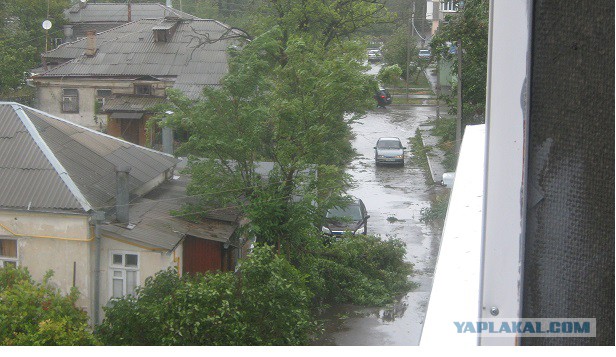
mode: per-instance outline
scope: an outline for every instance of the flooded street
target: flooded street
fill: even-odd
[[[371,217],[368,221],[368,233],[383,237],[398,237],[406,243],[407,253],[406,259],[414,264],[414,274],[411,279],[418,286],[390,306],[383,308],[367,308],[347,305],[333,307],[322,316],[325,332],[316,345],[359,346],[418,345],[421,334],[423,320],[426,312],[440,240],[440,231],[419,221],[421,208],[429,207],[430,198],[439,187],[432,187],[426,183],[426,174],[421,168],[409,163],[411,145],[407,140],[413,136],[417,127],[436,116],[434,107],[392,105],[384,109],[374,109],[352,127],[356,136],[352,144],[359,154],[349,169],[357,184],[349,193],[363,200]],[[407,148],[405,167],[375,167],[373,148],[378,138],[386,136],[399,137]]]

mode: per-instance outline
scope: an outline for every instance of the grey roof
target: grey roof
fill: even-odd
[[[84,5],[76,4],[64,11],[64,16],[69,23],[86,23],[91,22],[95,23],[112,22],[128,22],[128,8],[127,4],[106,3],[87,3]],[[183,18],[192,18],[196,19],[197,17],[161,4],[145,3],[131,3],[131,20],[134,21],[150,18],[158,18],[172,16]]]
[[[0,208],[87,212],[92,209],[107,209],[115,202],[115,171],[117,166],[131,166],[129,181],[129,189],[133,192],[174,167],[178,161],[173,156],[142,147],[92,130],[32,108],[15,103],[0,102]]]
[[[227,50],[231,45],[236,45],[245,37],[244,33],[214,20],[175,20],[160,18],[135,21],[98,34],[96,39],[97,51],[93,57],[85,57],[86,39],[76,41],[64,44],[53,50],[45,53],[43,57],[50,61],[55,58],[72,58],[74,59],[37,75],[32,78],[67,77],[125,78],[139,76],[150,76],[166,80],[174,80],[174,88],[180,89],[191,98],[197,98],[201,93],[204,86],[218,86],[221,79],[228,71],[228,57]],[[171,23],[178,23],[169,42],[154,42],[153,28]]]
[[[167,250],[173,249],[185,235],[226,243],[233,244],[231,239],[237,228],[237,215],[228,217],[224,221],[211,218],[203,219],[197,223],[190,222],[179,217],[175,217],[170,214],[171,211],[180,211],[183,205],[193,198],[186,196],[186,185],[189,177],[181,176],[162,184],[145,196],[131,203],[129,214],[130,229],[127,224],[104,224],[101,228],[104,235],[126,240],[146,247]]]

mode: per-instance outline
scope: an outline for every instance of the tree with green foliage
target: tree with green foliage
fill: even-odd
[[[386,86],[392,86],[396,84],[401,78],[403,72],[401,68],[400,68],[398,64],[393,64],[395,65],[381,67],[377,76],[379,82]]]
[[[46,38],[63,37],[62,27],[64,23],[63,10],[70,5],[70,0],[4,0],[0,6],[0,97],[10,99],[13,91],[24,85],[24,74],[40,64],[40,54],[45,51],[45,44]],[[45,30],[41,27],[45,19],[52,21],[53,26],[46,37]]]
[[[353,235],[348,234],[341,239],[332,241],[329,245],[317,247],[306,247],[305,253],[296,257],[299,269],[306,274],[308,284],[315,297],[315,303],[336,304],[350,303],[360,305],[381,306],[394,300],[397,295],[405,293],[415,285],[407,279],[413,272],[413,265],[403,259],[406,253],[405,244],[399,239],[394,238],[382,239],[373,236]]]
[[[417,49],[415,43],[410,36],[408,25],[399,28],[390,36],[386,40],[382,48],[383,57],[386,64],[391,66],[396,64],[402,71],[403,78],[407,78],[407,71],[411,71],[415,68],[411,68],[411,62],[417,62]]]
[[[0,345],[62,346],[95,345],[99,344],[90,331],[87,314],[75,306],[79,293],[74,287],[68,295],[64,295],[49,282],[53,275],[51,271],[47,273],[41,284],[33,281],[27,269],[10,267],[0,268]]]
[[[462,89],[463,125],[484,123],[486,96],[488,39],[489,16],[489,0],[467,0],[463,9],[456,15],[450,15],[445,23],[441,24],[437,32],[431,42],[432,52],[435,56],[441,56],[453,60],[452,73],[457,73],[458,69],[457,55],[449,53],[448,43],[455,45],[459,39],[462,44]],[[456,87],[454,87],[447,101],[450,107],[450,114],[455,114],[457,106]]]
[[[365,49],[360,41],[347,40],[355,29],[384,19],[386,15],[381,2],[367,1],[337,1],[331,7],[318,0],[304,2],[271,0],[264,3],[275,15],[267,22],[274,26],[231,55],[229,72],[222,82],[222,88],[206,88],[202,102],[191,102],[177,93],[170,93],[172,108],[163,108],[162,114],[170,110],[175,113],[166,119],[170,125],[190,133],[190,139],[179,148],[179,153],[199,158],[190,162],[191,182],[188,193],[203,198],[198,206],[191,207],[189,211],[196,212],[226,205],[240,206],[244,212],[263,212],[257,204],[264,204],[274,214],[249,216],[256,240],[281,247],[286,242],[286,252],[290,254],[290,242],[299,240],[297,233],[288,223],[317,221],[332,198],[337,199],[348,185],[348,178],[343,169],[355,155],[350,143],[350,124],[374,105],[373,98],[376,82],[364,72]],[[294,205],[307,206],[316,202],[319,209],[300,209],[310,214],[307,219],[290,216]],[[265,161],[275,163],[266,180],[258,174],[257,163]]]
[[[148,278],[143,286],[137,289],[136,295],[114,300],[105,309],[106,317],[97,330],[97,334],[106,345],[224,345],[228,346],[249,345],[302,345],[307,343],[310,335],[314,330],[315,324],[309,310],[311,295],[305,284],[303,276],[283,257],[275,255],[271,247],[259,246],[242,262],[238,273],[209,273],[194,276],[186,275],[179,277],[175,269],[168,269]]]

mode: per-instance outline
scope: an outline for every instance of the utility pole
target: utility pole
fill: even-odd
[[[456,151],[459,155],[462,136],[461,132],[462,112],[462,44],[461,39],[458,39],[457,44],[458,71],[457,101],[457,109],[456,132]]]
[[[407,41],[407,51],[406,66],[407,64],[406,73],[406,94],[407,104],[409,101],[409,84],[410,62],[410,53],[411,41],[413,33],[413,19],[415,11],[415,3],[413,0],[412,7],[412,11],[411,16],[409,20],[409,35]]]

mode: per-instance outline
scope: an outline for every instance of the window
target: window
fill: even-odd
[[[63,89],[62,112],[69,113],[79,113],[79,95],[77,89]]]
[[[111,298],[120,298],[129,294],[134,295],[136,286],[138,285],[139,279],[139,256],[137,253],[119,252],[113,252],[112,250],[110,260],[110,288]]]
[[[99,105],[102,106],[105,104],[105,100],[111,97],[112,93],[111,89],[97,89],[96,92],[96,100]]]
[[[441,2],[443,12],[457,12],[458,10],[458,2],[456,1],[451,0],[448,0]]]
[[[11,239],[0,238],[0,268],[5,267],[10,265],[17,266],[18,259],[17,250],[17,240]]]
[[[154,37],[154,41],[157,42],[167,42],[167,30],[163,29],[156,29],[153,31]]]
[[[151,85],[147,84],[135,84],[134,87],[134,93],[137,95],[151,95],[153,94],[152,87]]]

